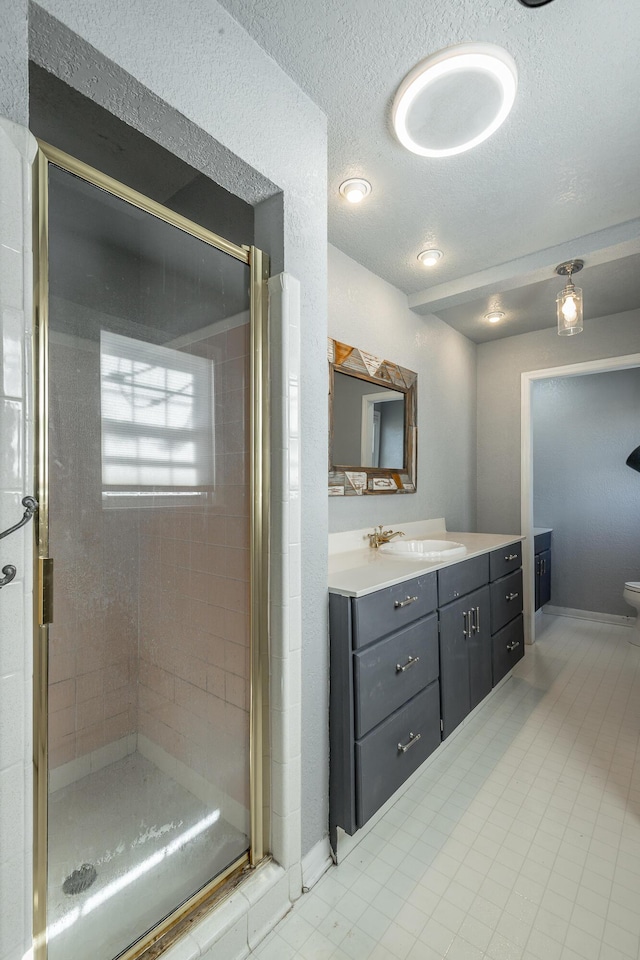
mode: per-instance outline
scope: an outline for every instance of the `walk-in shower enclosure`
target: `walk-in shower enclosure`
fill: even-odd
[[[54,148],[41,144],[36,173],[36,430],[38,582],[35,645],[35,759],[36,781],[35,909],[36,960],[98,960],[138,956],[160,931],[201,903],[229,874],[261,860],[268,848],[262,763],[266,750],[266,701],[268,545],[267,257],[253,246],[239,247]]]

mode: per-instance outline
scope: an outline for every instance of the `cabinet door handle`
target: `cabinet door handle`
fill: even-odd
[[[403,666],[397,663],[395,668],[397,673],[403,673],[418,662],[420,658],[418,657],[409,656],[407,661]]]
[[[515,649],[520,645],[520,641],[515,641],[510,644],[508,644],[506,649],[509,651],[513,651]]]
[[[465,611],[464,610],[463,614],[463,635],[467,638],[470,634],[469,624],[468,622],[469,616],[469,612]]]
[[[397,743],[397,749],[399,753],[405,753],[421,739],[421,733],[415,734],[411,731],[409,734],[409,739],[407,743],[403,745],[402,743]]]
[[[541,568],[541,573],[544,574],[546,573],[546,558],[542,558],[544,559],[541,559],[541,564],[542,570]]]
[[[479,606],[474,608],[474,626],[475,632],[480,633],[480,615],[479,617],[480,610]]]
[[[402,601],[395,600],[394,604],[394,608],[399,609],[397,608],[402,608],[418,600],[418,596],[414,596],[410,597],[408,596]]]
[[[506,601],[511,601],[519,597],[519,593],[515,592],[506,595]]]
[[[518,554],[509,554],[504,557],[504,560],[508,562],[513,560],[518,559]]]

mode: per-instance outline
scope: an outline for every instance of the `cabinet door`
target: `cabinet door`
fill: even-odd
[[[466,600],[471,613],[470,622],[470,632],[467,638],[467,646],[469,662],[469,710],[474,709],[490,692],[492,688],[492,655],[490,621],[490,593],[488,585],[471,594]]]
[[[470,606],[468,596],[448,605],[440,610],[440,668],[441,710],[443,725],[443,740],[453,731],[468,713],[470,708],[469,663],[467,644],[467,637],[470,627]]]
[[[545,550],[539,555],[538,559],[540,563],[539,588],[539,593],[538,602],[536,605],[536,609],[550,602],[551,594],[551,550]]]

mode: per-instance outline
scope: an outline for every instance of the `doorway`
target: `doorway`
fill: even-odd
[[[640,366],[640,353],[618,357],[614,357],[533,371],[523,372],[521,376],[521,531],[526,538],[523,550],[524,596],[526,613],[525,620],[525,642],[534,643],[536,634],[534,601],[535,589],[534,532],[533,444],[532,415],[533,389],[537,381],[625,370]]]
[[[254,246],[240,247],[54,148],[41,143],[38,161],[37,370],[38,603],[35,642],[35,926],[37,960],[85,960],[89,943],[95,960],[136,957],[168,926],[200,904],[227,876],[263,859],[266,849],[261,759],[267,747],[263,723],[268,612],[268,406],[266,285],[269,259]]]

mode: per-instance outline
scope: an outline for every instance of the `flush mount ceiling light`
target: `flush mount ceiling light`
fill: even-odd
[[[568,281],[556,298],[557,310],[558,334],[564,336],[571,336],[583,331],[583,306],[582,289],[575,287],[572,281],[572,274],[579,272],[585,264],[582,260],[576,259],[564,262],[556,267],[556,274],[568,277]]]
[[[339,188],[339,192],[349,203],[359,203],[369,195],[372,190],[372,186],[367,180],[360,178],[350,178],[341,183]]]
[[[520,3],[525,6],[531,8],[538,7],[544,5],[552,1],[550,0],[519,0]]]
[[[444,157],[462,153],[480,144],[498,129],[510,112],[517,91],[517,69],[513,58],[501,47],[488,43],[470,42],[450,47],[432,55],[420,63],[407,75],[397,91],[393,106],[392,121],[398,140],[410,151],[425,157]]]
[[[496,323],[502,320],[505,316],[504,312],[498,311],[494,311],[484,315],[483,319],[491,323]]]
[[[429,249],[421,251],[417,256],[417,259],[425,266],[434,266],[443,256],[443,251],[436,249]]]

